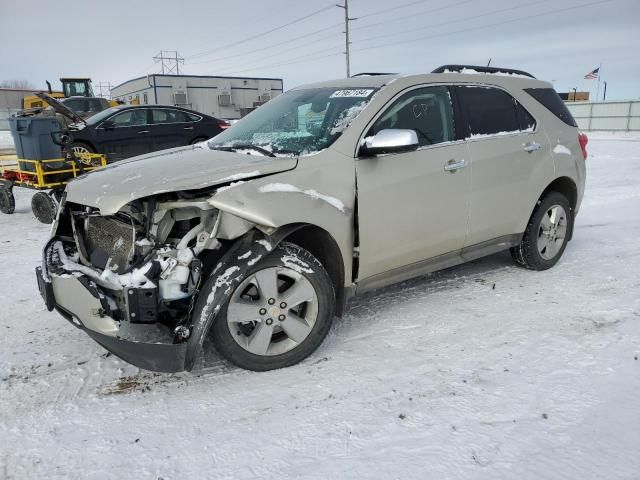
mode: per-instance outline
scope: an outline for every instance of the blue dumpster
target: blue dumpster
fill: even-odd
[[[60,131],[62,128],[55,117],[12,117],[8,119],[15,146],[18,159],[39,160],[47,160],[63,157],[61,147],[55,144],[51,136],[52,132]],[[35,165],[25,162],[19,162],[21,170],[35,171]]]

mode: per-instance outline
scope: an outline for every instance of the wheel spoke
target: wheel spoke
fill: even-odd
[[[261,322],[256,325],[254,330],[247,341],[247,350],[257,355],[265,355],[271,342],[273,331],[273,325],[267,325],[266,322]]]
[[[289,309],[297,306],[304,302],[312,300],[315,292],[312,286],[308,280],[302,278],[298,280],[282,294],[280,296],[280,300],[286,303]]]
[[[552,223],[548,211],[542,218],[540,224],[542,228],[545,232],[549,230],[552,226]]]
[[[556,254],[559,249],[559,245],[558,240],[554,240],[548,242],[547,248],[545,252],[546,257],[549,259],[553,258]],[[560,239],[560,243],[562,242]]]
[[[260,318],[259,311],[260,306],[255,302],[251,302],[240,300],[232,300],[229,304],[227,310],[227,321],[230,323],[242,323],[261,319]]]
[[[542,254],[546,247],[548,251],[548,249],[550,241],[547,235],[543,233],[542,236],[539,237],[538,242],[538,251]],[[546,251],[545,254],[547,253]]]
[[[266,300],[272,298],[276,298],[278,294],[277,281],[277,273],[275,269],[266,269],[258,271],[255,275],[255,278],[259,292],[263,300]]]
[[[311,328],[304,319],[290,312],[287,315],[286,320],[285,320],[279,324],[289,338],[297,343],[302,342],[309,335]]]

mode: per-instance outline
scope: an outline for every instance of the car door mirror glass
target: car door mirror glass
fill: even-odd
[[[364,139],[364,143],[360,151],[361,155],[374,155],[388,153],[394,153],[414,150],[418,148],[419,143],[417,134],[414,130],[408,129],[384,129],[373,135]]]

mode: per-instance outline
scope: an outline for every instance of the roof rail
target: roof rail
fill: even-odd
[[[384,72],[363,72],[352,75],[351,77],[367,76],[371,76],[390,75],[395,75],[398,73]]]
[[[479,73],[503,73],[521,75],[529,77],[535,79],[535,77],[529,73],[525,71],[507,68],[495,67],[482,66],[466,65],[452,65],[444,65],[437,68],[430,73],[446,73],[447,71],[456,72],[460,72],[464,69],[473,70]]]

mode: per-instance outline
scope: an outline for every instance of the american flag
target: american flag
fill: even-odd
[[[584,76],[584,79],[597,79],[599,76],[599,67],[598,67]]]

